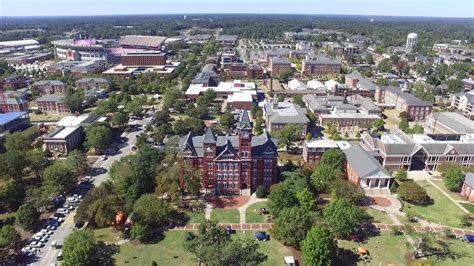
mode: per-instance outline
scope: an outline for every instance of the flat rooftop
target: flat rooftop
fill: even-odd
[[[8,112],[6,113],[0,113],[0,125],[4,125],[28,113],[26,112]]]
[[[52,133],[48,136],[48,138],[61,139],[63,139],[67,137],[72,133],[78,129],[80,127],[61,127],[56,131]]]

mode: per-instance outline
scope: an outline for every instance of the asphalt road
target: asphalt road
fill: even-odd
[[[127,142],[122,144],[120,151],[114,155],[110,155],[106,160],[99,158],[92,167],[102,169],[103,173],[95,176],[94,185],[97,186],[110,178],[108,171],[113,163],[123,157],[130,154],[132,145],[135,145],[137,136],[144,132],[145,125],[151,122],[152,116],[139,120],[131,121],[131,124],[137,124],[141,126],[139,130],[127,134],[125,133],[121,136],[128,138]],[[60,251],[60,249],[51,248],[52,241],[56,241],[59,245],[63,244],[65,239],[74,231],[74,221],[75,210],[73,212],[67,215],[65,220],[51,236],[50,239],[40,251],[36,261],[29,265],[37,265],[46,266],[59,264],[56,258]]]

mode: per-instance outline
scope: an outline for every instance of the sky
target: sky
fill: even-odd
[[[414,16],[443,17],[474,17],[474,0],[286,0],[244,0],[236,1],[214,0],[198,1],[188,0],[0,0],[0,16],[52,16],[97,15],[142,14],[187,14],[210,13],[253,13],[262,14],[266,13],[277,14],[329,14],[354,15]]]

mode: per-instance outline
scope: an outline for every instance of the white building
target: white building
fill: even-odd
[[[405,47],[408,52],[411,52],[413,48],[415,48],[417,44],[418,40],[418,35],[415,33],[409,33],[407,37],[406,47]]]

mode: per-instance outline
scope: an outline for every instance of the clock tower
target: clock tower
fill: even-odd
[[[252,161],[252,125],[247,111],[245,110],[242,116],[238,126],[239,136],[239,156],[241,160],[241,176],[240,185],[241,189],[246,189],[251,187]]]

